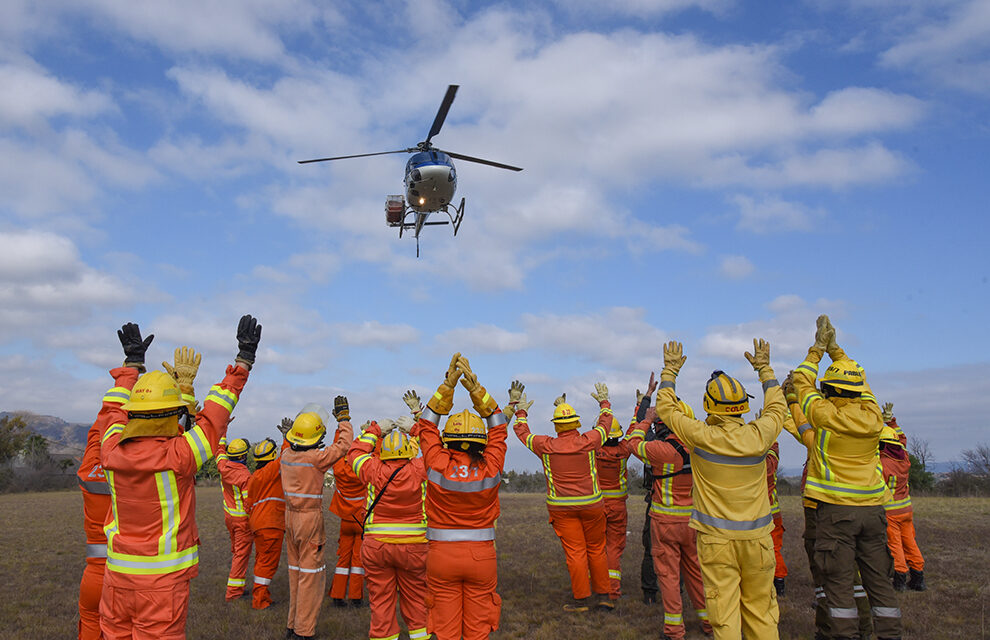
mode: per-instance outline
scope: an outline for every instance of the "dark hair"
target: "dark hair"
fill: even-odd
[[[862,392],[849,390],[836,387],[828,383],[822,382],[820,387],[825,398],[837,397],[842,398],[853,399],[861,397]]]

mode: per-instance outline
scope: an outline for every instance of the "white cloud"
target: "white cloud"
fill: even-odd
[[[52,76],[45,70],[33,65],[0,62],[0,86],[4,87],[0,95],[0,125],[16,125],[20,126],[37,125],[52,117],[64,115],[81,116],[91,116],[116,108],[108,95],[97,91],[79,89]]]
[[[825,217],[825,212],[820,209],[811,209],[800,203],[787,201],[775,196],[766,196],[758,201],[750,196],[738,194],[729,200],[739,207],[740,215],[737,228],[757,233],[768,233],[788,231],[808,231],[813,229],[815,224]]]
[[[729,255],[723,257],[720,264],[719,271],[723,276],[732,279],[743,279],[749,276],[755,271],[755,267],[751,261],[744,256],[736,255]]]
[[[811,108],[808,115],[811,121],[810,127],[826,135],[856,135],[864,133],[875,133],[885,130],[907,128],[918,122],[924,113],[924,104],[916,98],[902,94],[896,94],[887,90],[863,87],[849,87],[829,93],[819,104]]]
[[[335,325],[334,332],[339,334],[341,341],[346,345],[366,347],[371,346],[394,350],[402,345],[416,342],[419,337],[419,331],[408,324],[387,325],[373,320],[360,323],[343,323]]]
[[[614,0],[606,4],[593,0],[555,0],[562,9],[572,13],[585,12],[594,15],[604,13],[617,13],[629,15],[641,18],[646,18],[696,8],[716,14],[720,14],[736,5],[736,0]]]

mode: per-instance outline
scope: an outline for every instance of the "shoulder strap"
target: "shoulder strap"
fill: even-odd
[[[682,469],[672,473],[659,475],[653,475],[654,479],[664,479],[684,474],[688,474],[692,472],[690,461],[690,456],[684,448],[682,444],[671,436],[669,432],[662,440],[672,446],[682,458],[683,465]]]
[[[363,540],[365,524],[372,513],[375,507],[384,495],[389,485],[396,476],[408,463],[408,460],[406,463],[396,468],[389,477],[384,485],[367,510],[363,520],[360,524],[362,528],[362,538]]]

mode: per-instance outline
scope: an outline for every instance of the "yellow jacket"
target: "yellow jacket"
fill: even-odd
[[[808,498],[834,504],[869,506],[885,504],[892,499],[882,475],[882,469],[878,451],[880,433],[884,425],[880,409],[868,388],[859,399],[837,398],[826,399],[815,387],[822,350],[812,347],[806,359],[795,371],[794,386],[800,400],[800,407],[814,431],[814,446],[809,449],[809,463],[804,495]],[[845,354],[839,351],[830,355],[835,359],[845,358]]]
[[[691,418],[681,412],[672,381],[663,381],[657,395],[656,413],[691,452],[691,463],[694,482],[693,493],[694,506],[690,526],[698,531],[726,538],[743,540],[759,538],[769,533],[773,527],[767,488],[765,456],[781,432],[786,413],[784,396],[770,369],[763,383],[765,397],[762,417],[747,423],[739,416],[708,415],[707,423]]]

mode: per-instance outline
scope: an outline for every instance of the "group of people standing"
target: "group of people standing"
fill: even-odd
[[[279,425],[283,443],[267,438],[253,447],[256,471],[247,470],[249,443],[240,438],[226,442],[227,426],[254,359],[262,327],[249,315],[238,326],[239,353],[223,381],[212,387],[200,410],[192,388],[200,357],[189,349],[176,349],[175,364],[142,375],[148,339],[131,323],[118,332],[125,354],[125,366],[110,371],[115,381],[93,426],[79,476],[84,495],[88,557],[80,594],[80,638],[184,638],[189,580],[196,575],[198,556],[193,476],[215,454],[220,469],[232,557],[226,600],[244,596],[250,546],[256,546],[252,607],[267,608],[284,538],[290,580],[286,638],[312,638],[325,594],[338,606],[363,606],[363,581],[368,584],[372,640],[398,639],[397,599],[410,639],[481,639],[498,627],[501,603],[497,590],[495,534],[508,424],[514,416],[516,437],[544,464],[550,522],[563,547],[572,590],[565,612],[612,611],[621,595],[621,560],[626,538],[627,459],[638,456],[650,469],[649,551],[659,589],[643,581],[647,603],[659,591],[664,611],[661,638],[683,639],[682,580],[704,633],[720,639],[777,639],[778,595],[783,595],[782,523],[776,493],[777,438],[784,427],[809,449],[804,481],[805,541],[817,592],[816,637],[842,639],[874,631],[879,639],[901,637],[896,588],[924,589],[923,560],[913,540],[903,436],[886,405],[882,412],[866,383],[863,369],[839,348],[827,316],[819,318],[815,342],[803,363],[780,385],[770,364],[770,344],[758,339],[747,357],[764,389],[764,406],[753,421],[744,421],[751,398],[739,380],[715,370],[703,396],[704,422],[676,394],[676,377],[686,358],[679,342],[664,345],[664,369],[637,398],[636,414],[625,434],[613,414],[607,385],[598,382],[592,395],[600,406],[594,429],[580,434],[580,418],[563,395],[554,402],[555,437],[530,433],[525,386],[514,380],[504,411],[480,383],[465,357],[455,353],[440,385],[424,406],[412,390],[404,396],[412,416],[366,423],[355,438],[347,398],[337,396],[332,413],[314,403]],[[336,487],[329,509],[341,518],[337,566],[327,595],[323,492],[325,473],[333,468]],[[468,390],[474,409],[451,414],[456,384]],[[908,547],[907,566],[892,562],[887,539]],[[833,361],[817,388],[818,364],[827,351]],[[331,414],[338,426],[331,445],[324,443]]]

